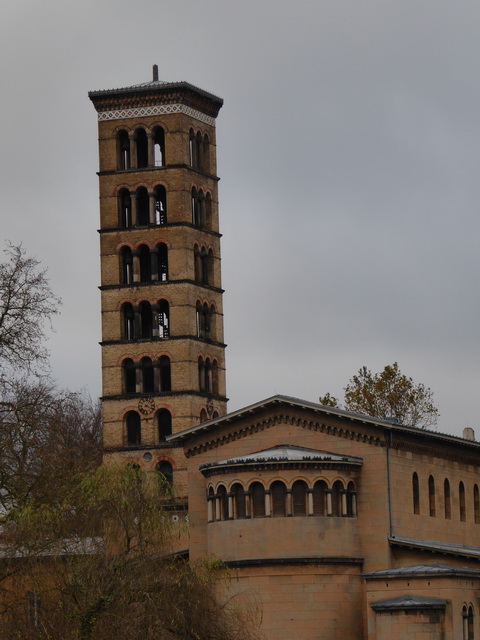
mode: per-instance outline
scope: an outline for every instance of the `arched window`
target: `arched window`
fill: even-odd
[[[265,495],[264,488],[262,484],[258,482],[255,482],[250,485],[250,489],[252,509],[252,517],[265,517]]]
[[[293,516],[306,516],[308,512],[307,503],[307,485],[303,480],[299,480],[294,482],[292,486],[292,500]]]
[[[232,490],[234,506],[234,518],[242,519],[246,517],[246,503],[245,492],[243,486],[237,483],[233,485]]]
[[[336,481],[333,485],[331,493],[332,503],[332,516],[336,516],[338,517],[342,516],[342,494],[344,490],[344,487],[341,481]]]
[[[465,490],[463,482],[459,482],[459,509],[460,521],[465,522],[466,520],[466,509],[465,494]]]
[[[347,488],[347,492],[346,496],[347,500],[347,517],[354,517],[357,515],[356,506],[356,491],[355,486],[353,482],[349,482]]]
[[[213,226],[212,219],[212,201],[210,193],[207,193],[205,197],[205,205],[204,220],[204,224],[206,228],[211,230]]]
[[[228,503],[228,499],[226,487],[223,484],[218,487],[217,495],[219,500],[220,514],[220,520],[226,520],[229,518]]]
[[[129,446],[141,445],[141,427],[140,416],[137,412],[133,411],[128,411],[125,417],[127,444]]]
[[[210,172],[210,150],[209,139],[207,133],[203,137],[202,154],[201,163],[201,167],[202,171],[206,172]]]
[[[200,132],[195,133],[193,129],[190,129],[189,136],[190,163],[193,168],[201,170],[202,168],[202,164],[204,160],[203,155],[203,143],[202,136]]]
[[[480,523],[480,502],[479,489],[477,484],[475,484],[474,487],[474,520],[476,524]]]
[[[313,491],[313,512],[315,516],[323,516],[327,515],[326,494],[327,490],[327,486],[325,482],[320,480],[314,484]]]
[[[217,360],[212,361],[211,374],[211,392],[216,395],[219,393],[219,388],[218,383],[219,385],[218,370],[218,364]]]
[[[449,480],[445,478],[444,483],[444,507],[445,519],[451,519],[451,502],[450,487]]]
[[[280,481],[275,481],[270,486],[272,505],[272,513],[273,517],[286,517],[286,495],[287,497],[286,487],[284,483]]]
[[[134,361],[130,358],[126,358],[122,363],[123,375],[123,381],[124,393],[129,394],[136,392],[136,374]]]
[[[163,299],[158,302],[158,334],[160,338],[169,338],[169,302]]]
[[[157,416],[158,434],[158,438],[160,443],[165,442],[167,436],[172,435],[172,417],[170,411],[163,408],[158,411]]]
[[[210,487],[208,491],[207,503],[208,509],[208,522],[214,522],[215,520],[215,497],[213,487]]]
[[[205,409],[202,409],[200,413],[200,415],[199,422],[201,423],[207,421],[208,419],[207,413]]]
[[[120,256],[121,272],[121,276],[120,280],[122,284],[126,284],[128,285],[133,283],[133,256],[130,247],[125,246],[121,248]]]
[[[199,386],[199,390],[201,391],[205,391],[205,364],[204,360],[202,356],[201,355],[198,359],[198,370]]]
[[[127,340],[131,340],[135,339],[135,321],[134,312],[132,304],[128,303],[124,303],[121,308],[122,326],[122,339]]]
[[[159,243],[156,248],[157,253],[158,267],[158,281],[164,282],[168,280],[168,252],[167,245],[163,243]]]
[[[141,325],[141,339],[152,339],[152,311],[150,303],[146,301],[142,301],[139,306]]]
[[[210,358],[207,357],[205,361],[205,387],[203,390],[208,393],[212,393],[212,366]]]
[[[170,361],[169,357],[164,355],[159,358],[159,367],[160,389],[161,392],[171,391],[171,372]]]
[[[136,144],[137,164],[137,168],[144,168],[148,166],[148,144],[146,132],[143,128],[138,128],[135,133]]]
[[[148,357],[143,357],[140,362],[140,367],[142,375],[142,389],[143,393],[154,393],[154,376],[152,360]]]
[[[128,132],[124,130],[120,130],[117,135],[117,149],[118,161],[117,165],[119,170],[125,170],[129,169],[131,165],[130,160],[130,143],[129,139]]]
[[[132,205],[130,191],[125,188],[120,190],[118,197],[119,219],[119,227],[126,228],[131,227],[133,223],[132,216]]]
[[[167,221],[167,209],[166,190],[163,185],[159,185],[155,187],[154,193],[155,213],[155,224],[160,226],[166,225]]]
[[[168,485],[173,485],[173,467],[169,462],[165,461],[160,461],[156,466],[156,471],[159,473],[162,483],[166,483]]]
[[[154,166],[164,166],[166,162],[165,159],[165,138],[164,131],[162,127],[156,126],[153,131],[154,153]]]
[[[212,282],[213,256],[213,252],[211,249],[208,253],[205,247],[200,248],[196,244],[194,248],[195,270],[195,280],[204,284],[208,284]]]
[[[474,614],[473,605],[470,604],[467,609],[467,605],[464,605],[462,609],[463,629],[463,640],[474,640]]]
[[[139,187],[136,192],[137,216],[137,225],[144,226],[149,225],[149,197],[147,189],[144,187]]]
[[[146,282],[150,282],[152,278],[151,275],[151,256],[149,247],[146,245],[141,245],[138,250],[139,255],[140,269],[140,281],[144,283]]]
[[[429,514],[431,517],[435,517],[436,513],[435,502],[435,485],[433,476],[430,475],[429,478],[428,483],[429,505]]]
[[[202,219],[202,211],[199,194],[194,186],[191,191],[192,209],[192,223],[193,225],[201,228],[203,226]]]
[[[413,505],[413,510],[414,514],[420,514],[420,502],[419,483],[418,476],[416,472],[413,473],[412,480]]]

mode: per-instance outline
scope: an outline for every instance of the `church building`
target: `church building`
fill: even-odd
[[[227,414],[216,158],[215,123],[223,100],[187,82],[160,82],[156,66],[151,81],[125,88],[90,92],[99,121],[103,403],[105,459],[136,464],[147,471],[158,471],[173,482],[177,494],[188,501],[189,554],[192,559],[215,556],[232,568],[231,593],[258,604],[265,640],[480,640],[480,446],[470,428],[460,438],[284,396],[275,396]]]

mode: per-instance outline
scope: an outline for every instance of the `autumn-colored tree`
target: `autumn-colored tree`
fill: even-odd
[[[421,383],[417,383],[402,373],[397,362],[386,366],[383,371],[374,374],[364,366],[350,380],[344,390],[344,408],[350,411],[386,419],[394,419],[398,424],[414,426],[425,428],[435,426],[439,415],[438,409],[433,400],[433,393],[430,388]],[[328,393],[320,399],[320,403],[330,406],[341,406],[337,399]]]

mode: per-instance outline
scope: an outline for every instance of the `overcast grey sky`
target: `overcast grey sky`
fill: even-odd
[[[439,430],[459,434],[465,425],[479,427],[480,307],[478,292],[480,209],[480,3],[467,0],[295,0],[202,0],[2,0],[0,11],[1,126],[0,167],[2,237],[23,245],[48,268],[52,286],[63,299],[63,310],[50,343],[54,373],[60,385],[100,395],[100,334],[98,234],[97,116],[87,96],[88,90],[122,87],[151,79],[151,64],[158,63],[160,80],[188,81],[225,99],[217,124],[223,270],[229,411],[279,392],[314,401],[327,391],[339,396],[351,375],[363,364],[375,371],[396,360],[405,373],[431,387],[440,410]]]

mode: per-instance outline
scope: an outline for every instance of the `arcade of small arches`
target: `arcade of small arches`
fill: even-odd
[[[151,189],[141,186],[134,191],[132,191],[126,187],[121,188],[118,193],[118,223],[120,228],[124,228],[153,225],[158,226],[163,226],[167,224],[167,199],[165,186],[160,184]]]
[[[164,355],[154,361],[148,356],[142,357],[139,361],[135,361],[131,358],[126,358],[122,361],[123,383],[123,392],[126,394],[136,394],[159,393],[171,391],[171,370],[169,357]]]
[[[278,479],[270,483],[268,487],[256,480],[251,482],[246,489],[241,482],[235,481],[228,491],[225,484],[221,483],[215,487],[211,485],[207,488],[208,522],[249,518],[313,516],[340,517],[357,517],[356,489],[353,481],[349,481],[346,486],[342,480],[336,480],[330,484],[322,478],[310,483],[300,479],[288,484]]]
[[[131,285],[135,283],[160,282],[166,282],[168,279],[168,249],[166,243],[159,243],[152,248],[145,244],[141,244],[133,250],[129,245],[124,245],[119,248],[120,268],[120,282],[124,285]]]
[[[125,170],[152,167],[158,167],[166,165],[165,152],[165,134],[164,129],[160,126],[155,126],[151,128],[142,127],[138,127],[131,131],[124,129],[118,131],[116,136],[117,144],[117,166],[119,170]]]
[[[203,228],[212,229],[212,200],[209,192],[204,192],[201,188],[197,190],[197,187],[192,187],[191,193],[192,207],[192,224],[199,228]]]
[[[197,244],[194,245],[194,265],[195,281],[202,284],[213,285],[214,276],[213,269],[213,253],[212,249],[207,250],[206,246],[200,246]]]
[[[428,507],[428,515],[431,517],[437,517],[437,502],[438,498],[434,476],[430,475],[424,493]],[[452,488],[449,479],[445,478],[443,481],[443,515],[445,519],[452,519],[452,502],[454,498]],[[412,476],[412,499],[413,513],[417,515],[421,514],[422,493],[418,474],[415,471]],[[465,485],[463,481],[458,482],[458,510],[457,516],[460,522],[467,522],[467,502]],[[480,493],[478,485],[475,483],[472,488],[473,506],[473,520],[475,524],[480,524]]]
[[[170,321],[169,304],[167,300],[161,299],[153,304],[144,300],[137,304],[133,304],[130,302],[124,302],[120,308],[121,322],[121,336],[123,341],[162,339],[170,337]]]
[[[218,377],[218,363],[216,359],[212,359],[208,357],[199,356],[198,361],[198,370],[199,388],[200,392],[210,393],[216,395],[219,393]]]
[[[117,168],[121,171],[144,168],[161,167],[166,166],[165,143],[165,132],[163,127],[157,125],[152,127],[139,126],[131,130],[123,129],[119,130],[116,135],[117,145]],[[189,129],[189,162],[191,167],[199,171],[210,173],[211,169],[211,147],[208,134],[197,130],[196,132],[193,127]]]

